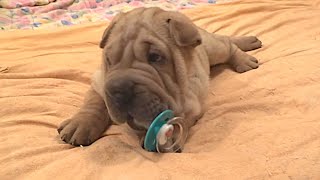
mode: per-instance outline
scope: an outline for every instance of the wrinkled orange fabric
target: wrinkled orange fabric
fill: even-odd
[[[210,81],[211,91],[208,98],[209,109],[205,115],[192,129],[183,154],[162,154],[148,153],[140,148],[138,139],[126,125],[114,126],[106,132],[104,137],[88,147],[73,147],[60,141],[56,129],[59,123],[77,111],[82,103],[83,97],[90,84],[91,73],[99,66],[101,52],[97,46],[106,24],[105,22],[48,30],[0,32],[0,67],[9,67],[7,71],[0,72],[0,179],[138,179],[282,179],[320,179],[320,0],[244,0],[226,4],[201,7],[184,11],[195,23],[211,32],[228,35],[257,35],[263,42],[263,48],[249,53],[260,59],[261,65],[259,69],[242,74],[237,74],[223,65],[212,69],[214,75]]]

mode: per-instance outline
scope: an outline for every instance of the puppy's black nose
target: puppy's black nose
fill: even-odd
[[[127,80],[123,78],[115,80],[112,80],[114,81],[108,83],[107,88],[108,93],[114,103],[121,107],[124,107],[128,105],[131,101],[134,95],[134,85],[135,85],[133,81]]]

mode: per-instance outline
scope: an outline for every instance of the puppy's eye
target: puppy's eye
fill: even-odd
[[[157,53],[151,52],[147,55],[149,56],[147,57],[149,62],[152,63],[162,63],[164,59],[162,56]]]

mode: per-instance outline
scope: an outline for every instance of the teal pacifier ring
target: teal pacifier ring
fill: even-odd
[[[144,148],[149,151],[156,152],[157,150],[157,135],[162,126],[168,122],[168,121],[174,117],[174,115],[173,111],[169,110],[165,110],[165,111],[159,114],[152,123],[148,129],[144,141]]]

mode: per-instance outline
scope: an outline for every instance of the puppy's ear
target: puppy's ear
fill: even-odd
[[[200,35],[198,31],[196,26],[190,22],[187,21],[183,19],[176,20],[174,19],[167,19],[167,21],[169,25],[169,31],[171,35],[175,41],[177,45],[182,46],[191,46],[195,47],[200,44],[201,44],[202,40]]]
[[[119,14],[113,18],[113,19],[106,29],[105,30],[103,34],[102,38],[99,45],[100,48],[104,48],[106,44],[110,34],[111,34],[112,29],[120,18],[123,16],[123,13],[121,13]]]
[[[115,23],[110,23],[106,29],[105,30],[103,34],[102,38],[100,42],[99,47],[103,49],[105,46],[109,36],[111,32],[111,30]]]

